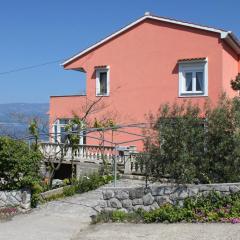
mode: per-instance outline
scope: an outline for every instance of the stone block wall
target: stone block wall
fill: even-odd
[[[18,190],[20,191],[0,191],[0,210],[1,208],[12,207],[18,207],[20,211],[21,210],[27,210],[31,208],[31,195],[29,191],[24,191]]]
[[[102,211],[106,211],[121,210],[127,212],[134,211],[140,208],[146,211],[154,210],[155,209],[166,203],[183,205],[183,202],[185,198],[197,196],[202,195],[206,196],[212,191],[218,192],[222,195],[226,195],[240,191],[240,183],[230,183],[226,184],[219,184],[185,185],[154,185],[145,190],[143,187],[133,188],[104,188],[102,191],[102,199],[100,202],[100,206]]]
[[[88,162],[90,163],[85,162],[81,162],[78,164],[76,164],[76,173],[77,177],[79,177],[91,174],[95,172],[98,172],[101,166],[102,165],[94,163]]]

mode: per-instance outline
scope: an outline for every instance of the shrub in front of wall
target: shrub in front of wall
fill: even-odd
[[[143,222],[147,223],[162,222],[166,223],[187,222],[223,222],[240,223],[240,193],[237,193],[226,196],[222,196],[216,192],[211,192],[207,197],[202,196],[191,198],[185,199],[182,207],[176,205],[166,204],[157,209],[147,212],[140,209],[134,212],[126,213],[120,210],[115,211],[111,212],[106,212],[98,214],[94,220],[93,223],[114,221],[112,222]]]
[[[158,114],[149,116],[149,120],[151,124],[151,128],[145,132],[147,137],[145,143],[145,150],[138,160],[139,165],[144,165],[140,168],[145,169],[144,173],[146,177],[156,179],[167,177],[179,183],[207,183],[236,182],[240,181],[240,120],[240,98],[228,99],[224,94],[220,97],[217,106],[206,103],[205,109],[201,110],[199,106],[188,101],[181,104],[176,103],[172,105],[166,104],[161,106]]]
[[[76,181],[76,191],[80,193],[81,193],[96,189],[101,186],[108,183],[113,180],[112,176],[107,175],[103,176],[100,175],[96,172],[89,175],[81,177]]]
[[[112,176],[107,176],[109,175],[102,176],[97,173],[94,173],[87,176],[84,176],[78,179],[71,179],[71,181],[67,179],[64,180],[64,182],[63,193],[53,195],[49,197],[47,197],[43,199],[39,194],[49,189],[46,188],[47,185],[43,185],[37,182],[34,183],[32,189],[32,207],[36,207],[38,203],[49,201],[60,199],[60,198],[72,196],[77,193],[83,193],[88,191],[93,190],[105,184],[109,183],[113,178]],[[71,182],[71,185],[67,185],[70,184]]]

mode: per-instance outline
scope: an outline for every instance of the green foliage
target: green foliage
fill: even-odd
[[[101,121],[95,118],[94,120],[93,127],[96,128],[103,128],[112,127],[116,126],[116,124],[114,120],[112,119],[108,119],[104,121]]]
[[[45,202],[54,201],[65,197],[66,196],[62,193],[57,193],[59,194],[55,194],[45,198],[43,202]]]
[[[76,191],[80,193],[81,193],[96,189],[101,186],[108,183],[113,180],[112,176],[111,175],[107,175],[103,176],[100,175],[96,172],[86,176],[82,176],[84,177],[79,178],[76,184]]]
[[[184,220],[186,221],[190,221],[193,217],[194,216],[193,212],[184,208],[177,207],[169,204],[167,204],[162,207],[156,210],[149,212],[145,212],[144,215],[144,220],[146,223],[157,222],[164,222],[166,221],[171,223],[175,222],[179,222]]]
[[[71,181],[68,179],[64,179],[64,183],[63,192],[52,195],[43,199],[40,194],[43,192],[50,190],[48,185],[47,185],[42,182],[34,182],[32,185],[32,194],[31,203],[32,207],[36,207],[39,203],[42,203],[59,199],[66,197],[73,196],[74,194],[87,192],[88,191],[93,190],[103,185],[108,183],[113,180],[113,176],[107,175],[102,176],[97,173],[97,172],[91,174],[87,176],[84,176],[78,179],[71,179]]]
[[[240,90],[240,74],[238,74],[234,80],[231,80],[231,86],[233,90],[238,91]]]
[[[114,211],[112,214],[112,220],[115,221],[120,221],[120,222],[126,219],[127,215],[127,213],[122,211]]]
[[[78,179],[71,179],[71,181],[67,179],[64,180],[65,184],[63,188],[63,193],[53,195],[44,199],[45,201],[49,201],[56,200],[60,198],[68,197],[78,193],[83,193],[88,191],[93,190],[103,185],[108,183],[113,180],[113,177],[108,175],[102,176],[97,173],[97,172],[91,174],[87,176],[84,176]],[[38,184],[33,188],[34,190],[32,205],[34,207],[39,203],[40,203],[44,200],[40,197],[40,193],[49,189],[45,189],[40,185]],[[71,183],[71,185],[67,185],[70,184]]]
[[[166,176],[180,183],[194,183],[229,182],[240,181],[240,176],[239,174],[240,168],[240,98],[229,99],[224,95],[221,96],[217,105],[213,108],[207,103],[204,110],[205,111],[201,112],[199,106],[191,104],[191,102],[186,102],[181,105],[175,104],[171,106],[165,105],[161,107],[157,116],[150,116],[150,119],[153,124],[151,130],[146,133],[148,137],[145,143],[145,151],[139,159],[139,163],[145,166],[146,174],[150,177],[158,179]]]
[[[236,223],[240,221],[240,192],[231,195],[223,196],[216,192],[211,192],[207,197],[201,196],[197,196],[199,197],[185,199],[183,207],[176,205],[166,204],[155,210],[148,212],[143,210],[139,210],[135,212],[126,213],[122,211],[104,212],[97,215],[93,222],[93,223],[114,221],[112,222],[144,222],[146,223],[163,222],[173,223],[176,222],[231,222]]]
[[[38,150],[38,146],[39,134],[39,128],[38,123],[36,119],[33,119],[29,124],[29,128],[28,128],[30,135],[32,135],[34,139],[35,142],[34,143],[32,146],[33,150],[36,151]]]
[[[26,143],[6,137],[0,137],[0,175],[3,180],[0,184],[0,190],[5,190],[18,189],[26,187],[31,187],[33,183],[39,181],[40,178],[39,173],[39,168],[40,164],[41,156],[40,152],[31,150]]]
[[[92,220],[92,224],[102,223],[106,223],[111,221],[114,222],[128,222],[137,223],[145,221],[143,220],[145,212],[139,209],[139,210],[132,212],[127,213],[120,210],[112,211],[102,212],[96,215]]]
[[[73,196],[76,192],[76,187],[74,186],[65,186],[63,189],[63,195],[67,197],[68,196]]]
[[[101,186],[108,183],[113,180],[113,177],[110,175],[105,175],[103,176],[96,172],[92,173],[87,176],[80,177],[79,179],[75,179],[71,181],[72,185],[70,189],[69,186],[63,187],[67,189],[66,190],[65,192],[69,195],[68,196],[72,195],[75,193],[82,193],[96,189]]]
[[[72,185],[70,189],[69,186],[63,187],[66,188],[66,193],[70,195],[67,196],[73,195],[75,193],[82,193],[96,189],[101,186],[108,183],[113,180],[113,177],[110,175],[105,175],[103,176],[96,172],[93,173],[86,176],[80,177],[79,179],[75,179],[71,181],[72,183]]]
[[[44,191],[44,189],[39,182],[34,182],[36,183],[32,183],[32,187],[31,188],[32,192],[31,201],[31,205],[32,207],[36,207],[39,202],[41,202],[42,198],[41,200],[40,193]]]
[[[65,130],[67,133],[67,138],[69,142],[69,144],[73,151],[74,151],[78,148],[80,139],[80,134],[81,130],[85,127],[85,125],[84,121],[79,118],[80,117],[75,116],[69,123],[70,124],[66,125]]]
[[[64,179],[63,180],[64,187],[65,186],[70,184],[70,180],[68,178],[66,178]]]

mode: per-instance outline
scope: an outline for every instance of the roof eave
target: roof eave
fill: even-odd
[[[221,37],[237,54],[240,55],[240,43],[235,35],[230,31],[225,34],[221,35]]]

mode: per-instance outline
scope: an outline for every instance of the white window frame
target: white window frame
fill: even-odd
[[[188,61],[180,62],[179,65],[179,97],[191,97],[208,96],[208,60],[206,59],[207,60],[195,61]],[[202,71],[203,73],[203,82],[204,86],[203,87],[203,91],[196,91],[196,72],[200,72]],[[191,72],[193,74],[192,91],[187,91],[185,90],[186,86],[186,80],[185,75],[187,72]]]
[[[109,75],[110,77],[110,71],[109,67],[105,67],[103,68],[97,68],[96,71],[96,96],[109,96],[110,92],[110,80]],[[101,94],[100,91],[100,73],[102,73],[105,72],[107,73],[107,93],[105,94]]]
[[[65,120],[69,121],[71,119],[64,118],[60,118],[62,119],[58,119],[54,122],[52,130],[53,132],[53,136],[54,136],[53,140],[56,144],[58,142],[61,143],[61,127],[64,127],[68,124],[60,124],[60,120]],[[55,140],[55,133],[57,137],[57,142]],[[57,132],[55,132],[55,126],[57,130]]]
[[[53,137],[52,142],[57,143],[61,143],[61,127],[65,127],[68,125],[66,124],[62,124],[61,125],[60,120],[64,120],[71,121],[71,119],[69,118],[59,118],[61,119],[57,119],[52,126]],[[83,136],[80,136],[80,139],[79,144],[82,145],[83,145]],[[55,133],[57,137],[56,141],[57,140],[56,142],[55,140]],[[57,132],[55,132],[55,127],[56,125]],[[81,132],[80,134],[82,135],[83,133]]]

